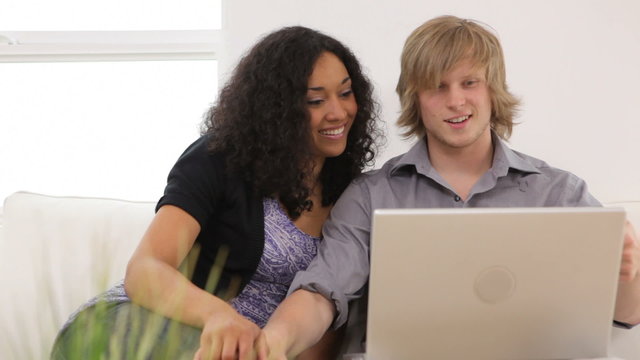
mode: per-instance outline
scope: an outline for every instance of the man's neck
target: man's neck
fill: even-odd
[[[463,199],[467,199],[472,187],[492,166],[494,149],[490,135],[486,140],[479,140],[471,146],[460,148],[454,148],[441,146],[437,141],[427,141],[429,159],[434,169],[452,186],[454,191]]]

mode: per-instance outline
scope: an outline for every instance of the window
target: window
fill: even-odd
[[[0,165],[3,169],[0,184],[0,199],[15,191],[24,190],[60,195],[116,197],[137,200],[156,200],[162,193],[168,172],[184,148],[197,138],[203,114],[215,100],[218,83],[216,53],[219,42],[221,2],[186,0],[182,2],[133,0],[123,1],[88,1],[67,0],[51,3],[44,0],[11,0],[0,14],[0,75],[3,80],[0,90]]]
[[[3,5],[0,17],[1,30],[28,31],[125,31],[148,30],[174,30],[221,29],[221,0],[58,0],[54,1],[40,0],[3,0]]]

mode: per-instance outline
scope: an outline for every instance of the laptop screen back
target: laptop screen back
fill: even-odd
[[[491,209],[409,209],[375,210],[371,244],[371,266],[367,331],[367,358],[375,360],[400,359],[562,359],[606,356],[611,328],[623,238],[624,210],[616,208],[495,208]]]

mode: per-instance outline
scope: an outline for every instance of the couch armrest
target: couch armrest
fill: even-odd
[[[77,307],[123,277],[128,260],[154,215],[154,202],[135,202],[111,199],[49,196],[24,192],[18,192],[5,199],[3,221],[4,240],[0,242],[0,299],[0,318],[2,322],[0,329],[0,354],[13,354],[7,358],[34,359],[46,358],[58,329]]]

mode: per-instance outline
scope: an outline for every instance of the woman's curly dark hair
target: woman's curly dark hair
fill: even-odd
[[[305,181],[313,172],[313,159],[310,120],[306,102],[308,81],[316,61],[323,52],[334,53],[344,63],[352,82],[352,89],[358,106],[358,110],[348,135],[346,149],[340,156],[326,159],[319,177],[322,187],[322,205],[326,206],[335,202],[346,187],[367,165],[372,164],[377,148],[376,141],[381,135],[377,122],[377,105],[372,96],[372,86],[362,70],[358,61],[349,49],[338,41],[317,31],[299,26],[283,28],[268,35],[258,42],[240,61],[230,79],[220,92],[217,103],[209,111],[205,120],[204,132],[210,135],[209,150],[224,152],[227,156],[227,169],[252,184],[262,196],[277,196],[293,219],[297,218],[302,211],[311,209],[313,204],[308,200],[311,190]]]

